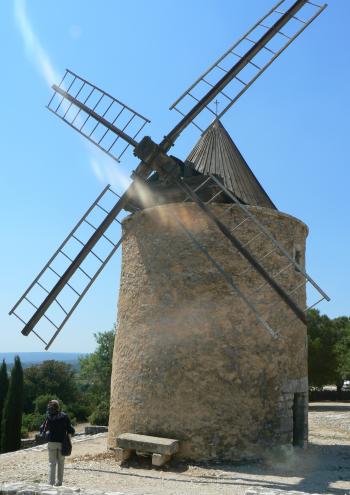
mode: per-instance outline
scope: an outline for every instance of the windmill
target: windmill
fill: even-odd
[[[125,392],[124,384],[130,381],[130,359],[127,366],[121,357],[125,349],[121,335],[128,333],[134,345],[138,338],[131,334],[138,321],[142,327],[149,307],[148,318],[155,313],[155,303],[164,308],[162,318],[172,328],[167,315],[170,300],[174,300],[191,285],[197,288],[210,285],[220,292],[217,304],[224,300],[225,325],[239,316],[235,329],[262,340],[264,347],[284,353],[296,334],[299,348],[305,338],[306,286],[310,286],[319,296],[312,306],[329,297],[305,271],[303,259],[306,228],[277,210],[221,124],[221,118],[272,63],[327,7],[307,0],[281,0],[222,56],[170,107],[181,115],[180,122],[157,144],[148,135],[139,140],[139,135],[149,121],[139,113],[70,70],[66,70],[60,85],[53,85],[54,93],[47,107],[52,112],[118,162],[130,146],[140,162],[132,175],[133,182],[121,196],[110,187],[106,186],[10,312],[23,322],[22,335],[35,334],[48,349],[99,274],[120,246],[124,245],[121,295],[119,303],[118,343],[115,348],[118,363],[113,370],[110,439],[117,433],[132,429],[182,436],[184,448],[181,455],[193,458],[221,456],[228,451],[227,458],[235,457],[232,436],[216,427],[212,437],[202,437],[197,443],[190,439],[193,423],[180,434],[174,424],[160,419],[161,411],[149,418],[145,411],[139,378],[153,359],[149,355],[140,368],[134,370],[132,392]],[[280,415],[266,408],[264,432],[271,437],[274,419],[292,415],[292,426],[278,435],[279,442],[293,436],[294,443],[303,444],[307,434],[305,428],[306,386],[303,374],[279,388],[283,398]],[[203,135],[185,162],[168,154],[178,137],[191,125],[199,129]],[[162,269],[172,278],[170,267],[183,278],[174,295],[163,299],[164,291],[156,296],[155,284],[161,289],[166,281],[157,278]],[[173,265],[172,248],[180,251],[187,245],[193,250],[186,253],[196,266],[193,278],[185,259],[180,267]],[[192,299],[189,321],[196,320],[202,311]],[[135,273],[138,289],[136,296],[128,281]],[[153,292],[142,286],[146,273]],[[253,327],[263,331],[260,338],[255,335]],[[180,307],[174,307],[177,315],[183,310],[183,299]],[[123,411],[116,412],[113,397]],[[254,445],[254,431],[247,444]],[[276,381],[276,368],[269,378]],[[130,251],[138,261],[134,267]],[[153,345],[152,353],[162,352]],[[203,429],[202,416],[197,429]],[[142,411],[135,412],[142,402]]]

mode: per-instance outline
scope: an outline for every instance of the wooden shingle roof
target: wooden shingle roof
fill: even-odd
[[[253,173],[233,141],[219,120],[215,120],[202,136],[193,149],[186,160],[192,163],[197,171],[205,175],[214,174],[220,176],[223,181],[225,186],[239,199],[244,203],[248,205],[255,205],[277,209]]]

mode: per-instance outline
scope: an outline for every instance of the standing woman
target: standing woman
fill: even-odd
[[[71,424],[67,414],[61,411],[60,410],[59,402],[56,400],[51,400],[48,404],[46,419],[40,429],[40,433],[43,434],[48,431],[48,446],[49,468],[49,484],[59,486],[61,486],[63,481],[64,463],[64,457],[61,451],[62,447],[62,443],[67,433],[74,435],[75,431]],[[56,465],[57,467],[57,480],[55,483],[56,473]]]

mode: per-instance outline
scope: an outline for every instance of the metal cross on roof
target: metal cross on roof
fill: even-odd
[[[218,115],[218,111],[219,101],[217,99],[214,101],[215,107],[215,112],[216,116]]]

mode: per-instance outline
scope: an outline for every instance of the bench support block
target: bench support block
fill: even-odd
[[[162,466],[168,462],[171,458],[171,455],[154,453],[152,455],[152,465],[154,466],[158,466],[158,467]]]

